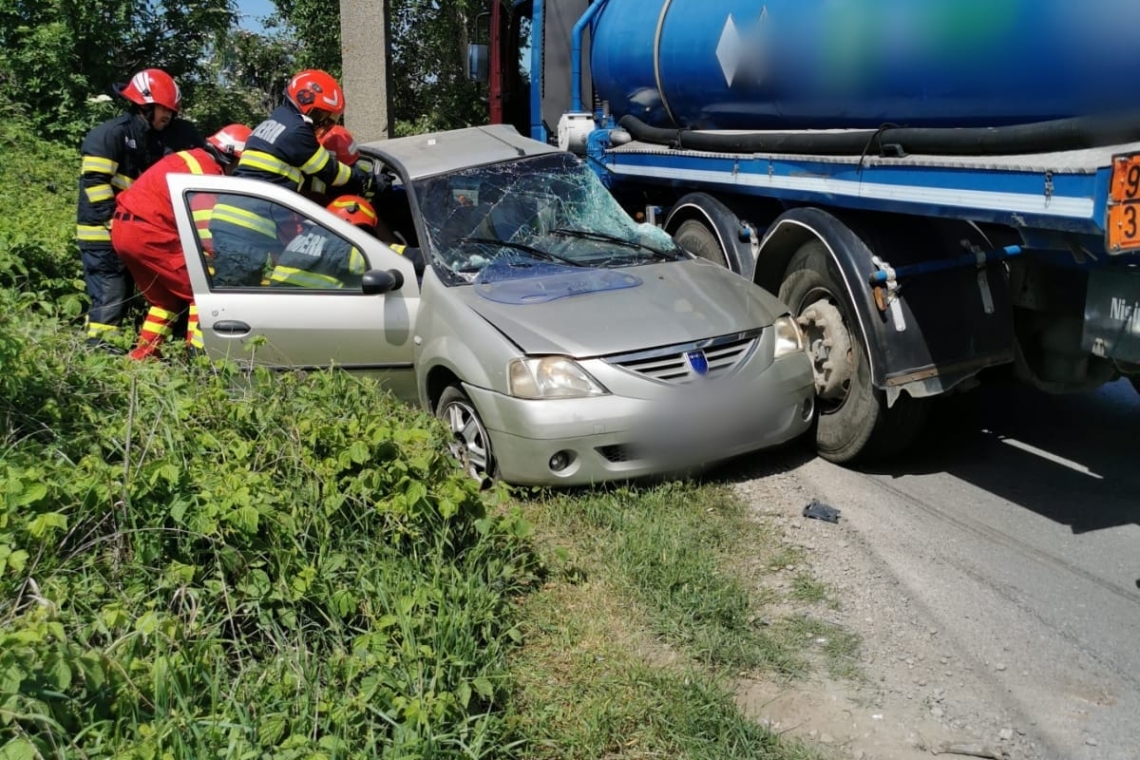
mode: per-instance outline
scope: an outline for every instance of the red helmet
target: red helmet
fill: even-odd
[[[174,79],[163,70],[155,68],[141,70],[133,76],[127,86],[119,91],[122,96],[139,105],[157,104],[165,107],[172,111],[177,112],[180,107],[181,96],[180,89]]]
[[[323,70],[307,69],[296,74],[288,83],[286,89],[287,98],[304,114],[308,115],[317,110],[324,111],[337,118],[345,111],[345,96],[336,79]]]
[[[355,225],[376,229],[378,222],[378,217],[372,205],[365,198],[355,195],[341,195],[326,207],[337,216]]]
[[[252,133],[252,129],[244,124],[234,123],[223,128],[207,138],[207,142],[214,150],[215,154],[223,164],[228,165],[239,159],[245,146],[246,142]]]
[[[327,130],[320,138],[321,144],[335,156],[338,161],[349,166],[354,165],[359,158],[359,154],[355,140],[349,131],[341,125],[337,124]]]

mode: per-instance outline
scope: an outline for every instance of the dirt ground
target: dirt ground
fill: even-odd
[[[1012,712],[1003,699],[999,675],[1007,668],[1002,662],[981,662],[952,644],[932,622],[929,614],[905,595],[901,583],[884,568],[862,536],[846,526],[841,516],[838,524],[803,517],[803,508],[815,498],[790,462],[737,480],[733,487],[750,504],[757,518],[771,525],[791,545],[803,549],[802,564],[769,574],[765,584],[785,593],[792,587],[794,576],[806,573],[826,587],[835,604],[799,604],[801,610],[857,634],[862,640],[855,665],[862,677],[851,680],[829,677],[825,663],[817,666],[809,679],[787,683],[745,681],[739,684],[736,700],[747,713],[778,731],[810,740],[836,760],[915,760],[932,756],[997,758],[1001,760],[1054,760],[1042,754],[1030,721]]]

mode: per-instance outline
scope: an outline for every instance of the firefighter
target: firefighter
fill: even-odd
[[[350,167],[355,166],[360,156],[355,139],[345,127],[339,124],[335,124],[319,135],[319,142],[340,162]],[[334,187],[331,191],[319,177],[313,177],[302,194],[323,206],[328,206],[341,194]],[[378,218],[373,234],[386,243],[396,243],[397,239],[392,233],[383,218]]]
[[[243,124],[231,124],[207,138],[205,149],[195,148],[168,155],[149,169],[127,190],[118,196],[111,233],[112,244],[150,306],[136,346],[129,354],[132,360],[161,357],[160,347],[182,314],[189,310],[186,341],[191,350],[202,349],[202,340],[184,253],[174,215],[174,207],[167,181],[168,174],[181,173],[212,175],[233,174],[252,129]],[[196,224],[200,224],[199,214],[206,210],[197,200],[206,193],[199,193],[190,201]]]
[[[116,197],[149,167],[169,152],[204,147],[205,141],[191,122],[178,118],[181,101],[180,89],[172,76],[159,69],[151,68],[137,72],[125,86],[115,84],[114,91],[131,103],[128,112],[100,124],[87,134],[81,145],[82,158],[77,209],[77,237],[90,304],[86,318],[87,345],[111,349],[104,339],[117,330],[125,315],[133,286],[129,274],[112,247],[111,229]]]
[[[366,269],[367,263],[362,253],[347,241],[316,224],[309,222],[284,250],[269,277],[270,284],[298,287],[339,289],[358,284]],[[346,194],[336,199],[326,207],[335,215],[367,231],[375,236],[382,224],[372,204],[361,196]],[[392,249],[414,261],[418,275],[422,274],[420,250],[400,245],[390,245]]]
[[[338,122],[345,110],[345,95],[336,80],[325,71],[310,69],[297,73],[286,85],[286,101],[254,129],[234,175],[264,180],[302,193],[314,177],[337,192],[371,196],[377,189],[373,176],[358,166],[351,167],[339,161],[319,142],[318,137]],[[297,231],[294,215],[278,204],[253,198],[233,196],[215,206],[210,226],[215,252],[216,283],[231,286],[259,284],[267,267],[271,268],[286,242],[293,239]]]
[[[359,280],[366,270],[366,262],[362,253],[353,245],[316,224],[306,223],[301,231],[284,250],[269,277],[270,284],[315,288],[344,288],[347,280]],[[326,207],[337,216],[374,234],[379,219],[373,207],[365,198],[355,195],[342,195]]]

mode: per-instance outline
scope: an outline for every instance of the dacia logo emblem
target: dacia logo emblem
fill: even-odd
[[[709,370],[709,367],[707,358],[702,350],[698,349],[686,353],[686,359],[691,372],[699,376],[706,376]]]

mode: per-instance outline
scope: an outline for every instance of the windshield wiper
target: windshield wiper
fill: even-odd
[[[624,247],[647,251],[665,260],[677,260],[677,256],[672,253],[658,249],[640,242],[627,239],[606,233],[585,230],[574,228],[562,227],[552,230],[551,234],[558,234],[573,237],[608,242]]]
[[[474,237],[459,237],[456,242],[481,244],[506,247],[524,252],[537,259],[564,264],[576,267],[583,267],[587,265],[562,256],[545,251],[526,244],[509,241],[504,241],[496,238]]]

